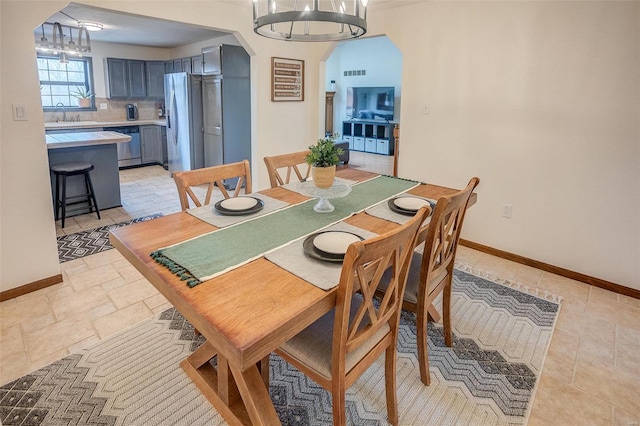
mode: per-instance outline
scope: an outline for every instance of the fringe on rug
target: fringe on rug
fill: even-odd
[[[473,268],[467,264],[462,262],[455,262],[455,268],[468,273],[497,283],[509,287],[514,288],[518,290],[545,300],[551,301],[560,305],[562,303],[563,297],[547,290],[542,290],[538,288],[532,288],[529,286],[513,280],[504,279],[494,274],[478,268]]]

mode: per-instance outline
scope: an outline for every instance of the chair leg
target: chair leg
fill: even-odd
[[[85,182],[88,188],[88,191],[90,195],[90,199],[93,201],[93,205],[96,211],[96,212],[98,219],[101,219],[99,209],[92,184],[91,178],[89,172],[85,173]],[[90,208],[91,206],[91,201],[90,203]]]
[[[332,386],[332,401],[333,423],[334,426],[346,426],[346,388],[344,378],[333,381]]]
[[[396,357],[395,344],[386,348],[385,361],[385,378],[386,400],[388,416],[388,422],[392,425],[398,425],[397,391],[396,384]]]
[[[55,199],[54,204],[55,208],[54,215],[56,221],[59,220],[60,197],[60,175],[56,174],[55,173],[55,178],[56,182],[55,187]]]
[[[430,378],[428,354],[427,322],[427,316],[426,312],[418,312],[417,317],[417,330],[416,328],[417,338],[418,359],[420,370],[420,378],[424,385],[429,386],[430,384]]]
[[[66,175],[62,175],[62,201],[61,205],[62,209],[61,226],[63,229],[65,225],[66,211]]]
[[[451,321],[451,305],[452,283],[450,278],[448,282],[445,286],[443,292],[442,310],[443,324],[445,343],[448,347],[452,346],[453,341]]]

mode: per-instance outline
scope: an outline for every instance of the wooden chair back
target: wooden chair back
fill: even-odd
[[[252,190],[250,167],[248,160],[244,160],[240,162],[187,171],[174,172],[173,177],[176,184],[180,200],[182,211],[186,210],[190,207],[189,198],[194,203],[195,207],[210,204],[212,195],[215,187],[217,187],[225,198],[235,197],[239,195],[243,185],[245,186],[245,194],[250,194]],[[198,198],[193,189],[193,187],[208,185],[206,194],[203,202]],[[238,178],[232,195],[230,195],[224,184],[225,179]]]
[[[429,207],[423,207],[414,217],[397,229],[369,240],[353,243],[347,250],[343,264],[338,292],[334,334],[333,359],[334,373],[340,373],[340,365],[346,358],[346,354],[353,351],[379,331],[384,325],[388,325],[394,334],[397,330],[408,269],[410,265],[418,231],[429,211]],[[392,273],[388,277],[387,289],[378,306],[374,306],[375,292],[389,267]],[[356,312],[351,312],[351,301],[356,293],[363,298]]]
[[[469,201],[473,191],[479,183],[479,179],[475,176],[469,182],[466,188],[448,197],[442,197],[438,200],[428,227],[420,231],[417,239],[419,243],[424,241],[424,248],[421,265],[412,265],[412,270],[419,267],[419,278],[417,283],[412,281],[408,283],[403,308],[416,312],[417,344],[421,381],[426,385],[430,385],[430,378],[428,354],[427,324],[429,318],[435,321],[439,321],[440,315],[433,304],[436,297],[442,292],[442,310],[443,328],[446,346],[452,347],[453,337],[451,319],[451,298],[454,263],[461,231]],[[410,272],[410,276],[418,275]]]
[[[404,287],[419,227],[427,216],[429,208],[425,206],[408,222],[387,233],[349,246],[345,255],[336,297],[335,312],[327,314],[280,347],[276,352],[332,394],[333,425],[346,425],[346,391],[369,366],[385,352],[385,388],[389,423],[398,424],[396,381],[396,345]],[[374,292],[382,279],[387,279],[389,291],[379,303],[374,303]],[[393,274],[383,274],[390,268]]]
[[[469,182],[466,188],[448,197],[442,197],[438,200],[428,227],[420,233],[418,241],[425,241],[422,264],[420,284],[427,286],[431,278],[437,277],[446,272],[453,273],[453,267],[459,239],[469,199],[474,189],[479,183],[479,179],[475,176]]]
[[[309,177],[311,169],[311,167],[306,164],[305,159],[310,150],[292,153],[268,157],[264,157],[264,161],[268,170],[271,187],[273,188],[290,183],[291,176],[293,171],[299,181],[303,181]],[[279,169],[284,169],[286,166],[286,176],[283,178],[280,174]],[[306,165],[306,172],[303,174],[298,166]]]

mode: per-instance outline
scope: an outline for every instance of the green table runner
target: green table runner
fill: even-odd
[[[384,176],[380,176],[353,186],[351,193],[345,197],[331,200],[336,210],[329,213],[317,213],[312,209],[318,200],[313,199],[249,221],[215,231],[170,247],[164,248],[151,253],[152,257],[187,282],[188,286],[193,287],[206,280],[235,268],[262,255],[267,252],[344,219],[373,205],[416,186],[417,182]]]

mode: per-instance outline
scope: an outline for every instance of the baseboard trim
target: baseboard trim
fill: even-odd
[[[43,279],[11,289],[0,292],[0,302],[14,298],[23,295],[63,282],[62,273],[54,276]]]
[[[597,278],[563,268],[542,262],[474,242],[460,238],[459,244],[482,252],[529,266],[548,272],[604,289],[638,299],[640,299],[640,290],[638,290]]]

